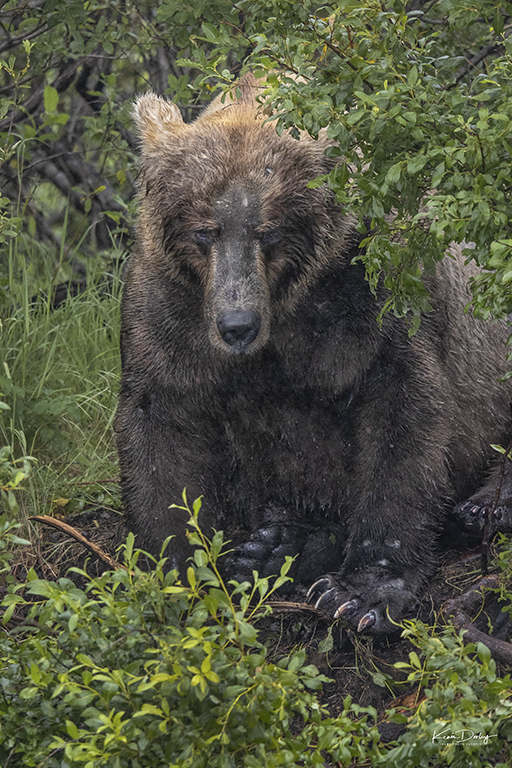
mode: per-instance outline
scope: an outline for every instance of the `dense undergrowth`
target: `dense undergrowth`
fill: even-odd
[[[10,582],[3,604],[6,620],[15,618],[14,628],[3,638],[0,654],[0,763],[4,768],[32,766],[68,768],[110,766],[114,768],[274,766],[428,766],[508,766],[512,736],[512,682],[509,676],[500,678],[485,646],[466,645],[450,628],[436,634],[420,622],[410,622],[403,628],[417,649],[401,667],[407,674],[406,684],[417,687],[417,704],[408,715],[390,709],[382,717],[408,727],[395,743],[381,744],[377,728],[377,712],[372,707],[362,708],[346,697],[341,714],[333,718],[316,695],[326,680],[298,649],[280,658],[270,658],[258,634],[257,621],[269,612],[268,597],[287,577],[290,557],[277,579],[259,579],[255,573],[253,584],[224,583],[217,567],[224,540],[219,532],[208,542],[198,525],[199,499],[190,513],[190,543],[197,548],[181,581],[176,571],[166,572],[161,560],[150,573],[139,569],[131,535],[125,549],[125,567],[93,579],[81,570],[86,586],[80,590],[71,579],[63,578],[56,583],[43,580],[31,569],[26,583]],[[0,541],[16,535],[11,524],[4,524]]]

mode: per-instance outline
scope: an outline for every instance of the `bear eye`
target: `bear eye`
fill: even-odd
[[[217,234],[215,231],[208,229],[201,229],[193,232],[192,237],[193,241],[205,252],[211,248],[216,240]]]
[[[259,243],[260,247],[263,252],[269,252],[281,241],[282,237],[282,232],[278,227],[273,229],[268,229],[262,232],[259,236]]]

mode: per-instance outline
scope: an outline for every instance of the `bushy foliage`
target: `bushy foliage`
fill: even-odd
[[[341,160],[327,180],[341,202],[357,215],[363,232],[369,223],[374,230],[365,240],[366,251],[362,257],[372,286],[381,276],[391,292],[388,307],[400,313],[413,311],[413,331],[419,323],[420,310],[429,310],[428,296],[421,281],[422,270],[432,272],[451,242],[475,244],[467,254],[486,270],[473,280],[473,307],[480,316],[505,315],[512,310],[509,283],[512,279],[511,186],[511,146],[508,138],[512,117],[512,44],[505,29],[512,13],[512,4],[491,5],[483,0],[469,4],[462,0],[441,0],[424,7],[424,3],[340,1],[323,5],[308,0],[302,3],[241,0],[236,7],[247,15],[238,32],[250,50],[249,61],[267,75],[271,86],[267,94],[280,129],[305,130],[314,135],[325,128],[333,142],[332,154]],[[227,23],[216,32],[203,25],[217,57],[234,42]],[[201,67],[211,77],[215,66],[203,56]],[[476,65],[488,57],[484,69]]]
[[[221,532],[207,541],[198,524],[199,500],[194,503],[189,538],[195,550],[184,580],[174,571],[165,572],[164,561],[155,562],[153,571],[140,571],[132,536],[125,547],[125,567],[92,579],[83,571],[75,570],[87,585],[81,590],[71,580],[43,581],[31,570],[26,584],[11,584],[3,605],[5,623],[16,617],[14,629],[4,635],[0,652],[0,761],[3,768],[14,766],[149,768],[156,765],[195,768],[206,766],[312,766],[331,761],[337,765],[370,764],[381,768],[438,766],[504,767],[510,757],[512,679],[499,677],[486,646],[466,645],[449,627],[436,633],[420,622],[407,622],[403,631],[417,649],[396,666],[407,673],[406,685],[416,687],[418,702],[408,716],[398,709],[387,710],[383,719],[406,724],[406,730],[394,744],[379,743],[375,709],[357,706],[347,696],[340,715],[332,718],[317,696],[326,680],[299,649],[282,658],[270,658],[254,624],[271,610],[267,599],[288,578],[289,558],[276,579],[262,579],[255,572],[253,584],[224,583],[217,567],[224,546]]]
[[[77,0],[20,4],[15,0],[6,0],[0,11],[0,86],[3,94],[0,109],[0,243],[6,254],[16,241],[14,270],[22,269],[25,258],[37,264],[32,283],[38,289],[37,268],[42,262],[52,264],[55,284],[74,275],[84,276],[87,258],[99,251],[119,260],[130,242],[137,143],[131,130],[130,107],[135,94],[151,89],[173,92],[184,107],[189,104],[192,115],[199,90],[194,83],[199,75],[176,65],[177,56],[191,54],[191,45],[209,46],[199,41],[202,23],[216,19],[217,5],[205,2],[205,9],[189,7],[170,23],[159,21],[154,4],[138,1]],[[0,267],[7,269],[7,258],[1,258]]]
[[[391,710],[388,715],[393,721],[407,723],[407,731],[378,765],[399,765],[404,768],[414,768],[425,765],[482,768],[489,765],[506,766],[512,740],[512,680],[508,674],[502,678],[497,674],[495,663],[488,648],[482,644],[463,643],[462,635],[457,635],[452,627],[435,630],[419,621],[407,622],[402,636],[408,638],[421,652],[412,651],[409,655],[409,663],[397,662],[394,667],[408,671],[407,682],[418,687],[419,704],[409,716]],[[498,754],[498,762],[488,762]]]
[[[4,602],[6,622],[15,610],[23,610],[27,619],[3,640],[0,652],[0,762],[3,767],[44,765],[49,768],[93,767],[136,768],[164,765],[197,767],[322,765],[326,753],[341,765],[349,765],[354,758],[365,759],[374,753],[377,730],[366,721],[375,719],[377,712],[345,702],[345,713],[331,719],[315,694],[326,680],[314,666],[305,664],[305,653],[299,650],[280,660],[268,660],[253,623],[269,610],[266,600],[286,579],[290,558],[276,580],[255,578],[254,584],[233,585],[227,590],[216,567],[223,543],[220,532],[208,543],[196,523],[200,502],[194,504],[190,542],[198,548],[182,582],[175,571],[165,572],[161,560],[150,573],[139,570],[131,536],[125,550],[126,567],[91,580],[82,572],[88,585],[80,590],[68,578],[52,583],[38,579],[32,570],[26,586],[12,586]]]

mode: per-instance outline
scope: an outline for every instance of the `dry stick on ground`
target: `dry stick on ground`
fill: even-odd
[[[108,566],[116,570],[121,569],[128,570],[125,566],[121,564],[113,558],[96,544],[90,541],[76,529],[68,524],[47,515],[41,516],[32,516],[28,519],[33,520],[57,529],[67,534],[86,547],[97,557]]]
[[[320,610],[309,604],[300,602],[278,601],[270,601],[266,604],[272,607],[273,612],[282,613],[308,613],[318,618],[332,623],[332,619]]]
[[[449,600],[442,606],[442,612],[446,618],[451,620],[457,630],[464,630],[464,642],[476,643],[480,642],[488,647],[494,659],[508,668],[512,668],[512,644],[490,636],[476,628],[473,624],[469,614],[475,612],[484,602],[484,590],[499,587],[501,574],[495,574],[483,577],[466,592],[458,598]]]

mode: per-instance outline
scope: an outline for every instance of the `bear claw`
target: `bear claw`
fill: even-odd
[[[357,626],[357,632],[363,632],[368,629],[372,627],[377,621],[377,617],[374,611],[370,610],[361,618]]]
[[[352,599],[347,601],[346,601],[341,605],[339,606],[334,615],[335,619],[343,618],[347,618],[353,614],[358,609],[359,605],[359,601],[356,599]]]
[[[319,603],[327,592],[330,592],[332,587],[332,583],[329,577],[322,577],[313,583],[311,587],[307,590],[306,599],[312,601],[319,593],[319,597],[315,600],[315,608],[317,608]]]
[[[326,601],[327,598],[327,601],[330,595],[330,594],[334,592],[334,588],[332,586],[331,588],[323,592],[322,593],[313,606],[317,609],[321,609],[321,604]]]
[[[392,617],[399,617],[410,614],[415,608],[418,602],[417,593],[419,584],[415,583],[415,574],[413,570],[405,571],[403,578],[398,578],[392,573],[382,574],[382,565],[378,562],[376,567],[369,567],[364,571],[360,570],[356,583],[343,573],[327,575],[317,580],[308,591],[308,599],[319,609],[331,616],[334,620],[341,619],[359,633],[368,633],[374,635],[394,634],[398,627]]]

